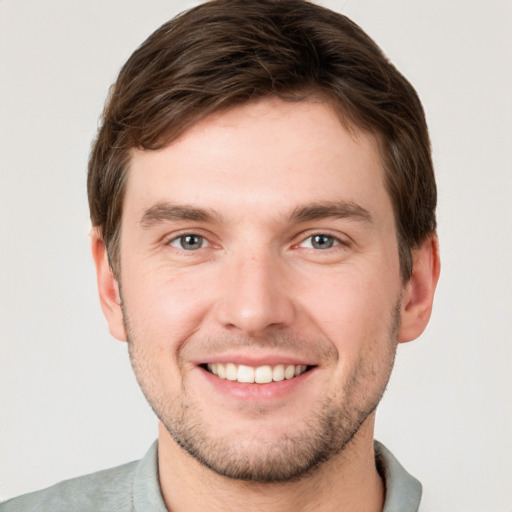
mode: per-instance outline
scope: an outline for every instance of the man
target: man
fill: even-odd
[[[93,227],[92,244],[101,303],[112,335],[128,344],[131,361],[140,386],[160,421],[158,440],[141,461],[80,478],[4,503],[0,511],[59,510],[173,511],[217,510],[414,511],[420,506],[421,484],[405,471],[386,448],[373,440],[375,412],[390,376],[397,344],[419,337],[428,322],[439,271],[435,215],[436,191],[424,114],[415,91],[357,26],[339,14],[300,0],[216,0],[194,8],[161,27],[128,59],[111,93],[89,163],[88,192]]]

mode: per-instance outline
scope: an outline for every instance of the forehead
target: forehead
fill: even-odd
[[[253,207],[267,208],[272,204],[272,212],[261,210],[259,216],[281,212],[285,214],[298,205],[319,201],[334,202],[341,200],[361,204],[366,208],[377,206],[392,209],[384,186],[384,173],[377,140],[371,135],[357,130],[347,130],[334,110],[323,101],[286,102],[276,99],[265,99],[211,115],[195,124],[176,140],[161,150],[133,151],[129,172],[125,201],[126,211],[134,210],[139,216],[154,203],[168,201],[194,205],[228,213],[248,211]]]

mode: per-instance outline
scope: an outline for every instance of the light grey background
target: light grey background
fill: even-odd
[[[156,422],[132,376],[124,344],[110,338],[98,304],[88,238],[89,223],[85,189],[87,156],[107,90],[123,62],[142,40],[172,15],[198,2],[114,0],[0,0],[0,499],[49,485],[59,480],[139,458],[156,436]],[[350,15],[382,46],[388,56],[414,84],[424,102],[432,136],[440,196],[439,229],[443,267],[433,318],[427,331],[419,340],[400,347],[395,372],[378,416],[377,435],[424,484],[425,511],[484,512],[512,511],[512,200],[512,1],[508,0],[366,0],[330,1],[323,4]]]

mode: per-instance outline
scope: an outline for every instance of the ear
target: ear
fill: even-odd
[[[112,336],[121,341],[127,340],[123,319],[123,314],[121,306],[121,298],[118,283],[113,273],[109,263],[105,246],[101,237],[97,229],[93,228],[91,235],[92,253],[96,269],[98,291],[102,310],[107,320],[109,330]]]
[[[401,313],[401,325],[398,338],[401,343],[414,340],[423,332],[427,325],[431,315],[434,294],[440,273],[439,249],[437,236],[434,234],[429,237],[419,248],[413,251],[413,270],[411,278],[404,288]]]

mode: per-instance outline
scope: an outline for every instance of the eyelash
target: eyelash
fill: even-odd
[[[350,245],[348,242],[344,241],[339,238],[329,234],[320,232],[321,233],[314,233],[302,239],[299,243],[294,245],[294,247],[299,247],[303,246],[307,241],[311,241],[309,247],[303,247],[304,248],[322,252],[341,246],[347,247]],[[192,232],[188,233],[184,233],[174,237],[167,242],[168,245],[182,251],[189,252],[195,252],[200,249],[210,246],[211,244],[205,236]],[[187,238],[193,238],[198,239],[197,243],[192,245],[196,245],[196,247],[188,248],[183,247]],[[326,245],[323,247],[315,247],[315,238],[320,239],[324,239],[324,243],[318,240],[316,241]]]
[[[306,248],[322,251],[325,251],[329,249],[343,245],[349,245],[344,243],[338,238],[334,236],[330,235],[326,233],[315,233],[303,239],[298,245],[301,246],[309,240],[311,241],[311,246]],[[314,247],[315,243],[315,239],[323,239],[328,239],[325,247]]]
[[[195,233],[185,233],[173,238],[167,242],[167,246],[168,245],[187,252],[194,252],[199,249],[210,246],[210,244],[207,239],[203,236]],[[194,237],[200,240],[199,247],[192,249],[183,247],[183,243],[185,239],[190,238]],[[181,248],[173,244],[175,243],[180,244]]]

